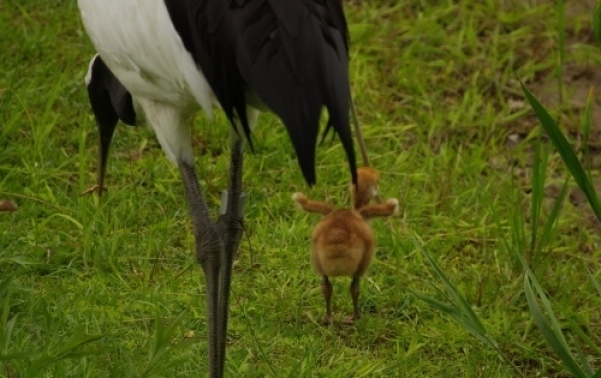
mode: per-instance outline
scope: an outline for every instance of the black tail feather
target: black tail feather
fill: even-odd
[[[328,124],[339,136],[345,149],[351,170],[352,180],[356,183],[356,164],[349,118],[350,89],[348,76],[347,31],[337,29],[336,25],[346,25],[341,8],[328,7],[332,1],[296,0],[267,0],[261,9],[261,17],[241,17],[236,21],[240,28],[238,42],[236,47],[238,67],[248,85],[270,109],[282,119],[288,131],[297,154],[299,164],[308,184],[315,184],[315,151],[318,138],[320,115],[323,107],[327,108],[330,118]],[[283,10],[283,3],[291,2],[301,9],[290,13]],[[248,46],[256,46],[256,38],[262,40],[258,51],[254,51]],[[332,18],[343,19],[336,22],[330,22]],[[280,6],[272,6],[276,1]]]
[[[99,186],[98,196],[102,195],[107,162],[110,146],[116,125],[120,119],[126,124],[134,126],[136,123],[136,114],[133,105],[133,100],[131,95],[117,79],[104,63],[98,54],[93,59],[90,65],[90,71],[87,86],[89,99],[96,121],[99,137],[98,188]]]
[[[250,142],[250,130],[246,114],[246,91],[253,91],[264,105],[279,116],[284,123],[294,146],[303,175],[309,184],[315,184],[315,151],[318,138],[321,110],[326,107],[330,115],[330,125],[341,139],[350,165],[352,181],[356,183],[356,163],[349,122],[348,35],[347,26],[340,0],[190,0],[166,2],[171,19],[186,48],[198,64],[231,123],[240,122]]]

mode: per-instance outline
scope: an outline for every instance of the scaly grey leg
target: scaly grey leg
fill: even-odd
[[[233,260],[237,252],[242,235],[243,229],[243,220],[244,202],[245,198],[242,198],[243,146],[243,140],[240,138],[233,138],[231,148],[230,178],[226,195],[221,199],[226,201],[225,209],[220,216],[217,222],[218,228],[224,244],[224,250],[221,256],[221,273],[219,285],[220,298],[219,299],[219,317],[218,322],[219,358],[221,370],[223,374],[225,363],[228,319],[229,311],[229,301],[231,284]]]
[[[221,363],[219,357],[219,337],[218,326],[220,317],[218,312],[219,294],[219,274],[223,244],[216,225],[211,221],[209,210],[200,188],[194,166],[187,162],[179,162],[178,164],[183,180],[190,208],[196,244],[196,254],[197,260],[201,265],[204,272],[206,282],[207,298],[208,335],[209,345],[209,377],[214,378],[221,378]]]

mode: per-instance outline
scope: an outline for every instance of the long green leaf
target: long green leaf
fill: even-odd
[[[577,352],[577,355],[580,361],[580,365],[583,369],[587,377],[593,376],[595,374],[594,373],[591,367],[590,367],[588,359],[582,350],[582,349],[577,341],[576,343],[572,342]]]
[[[572,332],[576,333],[576,335],[580,337],[584,342],[587,345],[596,353],[600,356],[601,356],[601,348],[600,348],[596,345],[594,343],[591,339],[582,329],[573,318],[569,318],[570,328]]]
[[[594,10],[593,17],[593,24],[595,36],[597,40],[598,43],[601,44],[601,0],[597,0],[596,3]]]
[[[597,280],[595,276],[591,271],[587,269],[590,279],[595,287],[600,296],[601,296],[601,283]]]
[[[139,376],[144,377],[148,376],[152,373],[156,373],[171,365],[168,361],[162,366],[158,365],[161,360],[169,356],[174,350],[183,348],[198,341],[194,339],[185,339],[172,345],[171,340],[178,326],[181,322],[187,312],[186,310],[182,311],[176,318],[172,319],[166,328],[157,309],[157,313],[155,321],[155,327],[153,340],[149,354],[149,360]]]
[[[591,180],[590,161],[589,141],[591,126],[591,114],[592,104],[594,97],[594,90],[591,86],[588,96],[583,116],[582,123],[581,127],[583,131],[583,139],[584,157],[586,165],[586,171],[590,181]]]
[[[524,289],[529,308],[538,327],[549,345],[557,354],[563,362],[565,367],[577,378],[587,378],[587,376],[574,359],[571,353],[565,344],[549,324],[540,307],[536,299],[530,283],[530,276],[526,273],[524,276]],[[538,292],[539,296],[543,293]]]
[[[554,144],[578,185],[586,196],[597,218],[601,221],[601,203],[595,189],[584,170],[574,151],[557,125],[545,109],[525,86],[521,81],[522,88],[529,102],[541,124]]]
[[[557,198],[554,203],[552,210],[544,226],[542,235],[539,242],[539,252],[550,243],[555,230],[557,226],[560,212],[563,203],[568,191],[569,185],[569,176],[565,181],[563,186]]]
[[[40,354],[32,360],[31,364],[26,374],[27,377],[35,377],[40,376],[42,371],[52,364],[65,359],[79,358],[90,355],[102,353],[108,350],[107,348],[80,350],[79,348],[104,338],[102,335],[86,335],[83,327],[78,327],[68,340],[58,344],[59,348],[51,348]]]
[[[8,352],[11,338],[13,329],[15,324],[18,317],[18,314],[9,320],[6,324],[6,326],[2,336],[4,338],[3,343],[3,347],[2,352],[3,354],[7,354]]]
[[[559,55],[558,74],[558,91],[559,95],[560,103],[563,103],[564,95],[564,77],[565,55],[566,26],[565,23],[565,0],[557,0],[558,16],[558,21],[557,26]]]
[[[104,338],[104,336],[100,335],[86,335],[84,327],[79,327],[63,345],[52,354],[59,356],[70,352],[75,349]]]
[[[37,354],[38,353],[30,352],[26,352],[28,353],[22,352],[24,353],[12,353],[5,355],[0,355],[0,361],[7,361],[19,359],[30,359],[34,358]]]
[[[546,164],[542,164],[541,159],[541,136],[538,132],[537,142],[535,145],[535,149],[532,173],[531,204],[531,237],[530,250],[531,254],[535,253],[536,247],[537,234],[538,226],[538,219],[542,205],[543,198]],[[530,261],[532,261],[532,255],[530,257]]]
[[[487,335],[479,330],[474,325],[472,321],[456,307],[450,306],[433,298],[409,289],[412,294],[429,304],[438,310],[452,317],[456,322],[467,330],[486,345],[495,348],[497,343]]]
[[[422,252],[438,276],[445,285],[449,296],[445,298],[450,301],[451,305],[446,304],[422,294],[410,290],[413,294],[441,311],[451,316],[457,323],[461,325],[486,345],[496,350],[499,354],[514,370],[518,375],[524,377],[519,368],[502,352],[494,338],[489,335],[478,317],[463,296],[447,278],[436,263],[422,246],[422,242],[417,235],[414,235],[414,243]],[[433,286],[438,292],[443,294],[434,284]]]
[[[9,263],[14,263],[18,264],[22,266],[34,265],[38,265],[42,263],[31,258],[20,256],[15,256],[17,257],[4,258],[0,259],[0,264]]]
[[[511,203],[515,205],[511,212],[510,220],[511,242],[510,247],[507,251],[513,260],[513,269],[521,271],[520,262],[517,256],[524,250],[527,249],[525,231],[525,218],[521,208],[522,196],[521,198],[522,192],[517,190],[511,190],[512,199]],[[513,170],[511,179],[512,187],[515,187],[514,176]]]
[[[0,282],[0,298],[4,297],[4,296],[8,291],[8,289],[10,285],[12,282],[13,277],[11,276],[1,281]]]
[[[10,300],[9,289],[12,282],[13,277],[9,275],[9,277],[1,281],[0,282],[0,299],[3,303],[3,307],[0,313],[0,338],[5,340],[6,343],[8,343],[7,338],[8,338],[7,333],[10,333],[4,330],[4,324],[8,324],[8,320],[10,312]]]
[[[555,333],[566,350],[568,347],[559,325],[552,309],[552,307],[547,297],[544,292],[544,290],[536,278],[533,272],[528,265],[521,254],[517,254],[518,258],[526,271],[526,274],[530,279],[548,315],[553,321],[551,325],[554,329]]]
[[[439,278],[444,284],[449,294],[453,298],[453,303],[460,311],[471,323],[472,326],[479,335],[486,335],[487,331],[471,307],[460,293],[449,280],[427,252],[416,239],[415,243],[424,255]]]
[[[450,306],[431,297],[425,295],[421,293],[415,291],[411,289],[407,290],[420,299],[426,302],[437,309],[447,314],[452,314],[460,312],[456,307]]]

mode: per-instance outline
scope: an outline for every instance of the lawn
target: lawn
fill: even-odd
[[[297,211],[290,195],[298,190],[341,206],[349,206],[348,175],[341,144],[327,141],[318,149],[318,185],[306,187],[284,128],[274,115],[262,114],[255,135],[255,152],[245,156],[244,190],[249,194],[245,235],[235,264],[226,368],[229,377],[536,377],[570,376],[535,324],[523,291],[524,273],[511,251],[520,251],[543,286],[574,354],[583,353],[597,369],[601,362],[601,332],[601,292],[588,272],[601,281],[599,224],[582,195],[572,183],[545,248],[529,248],[533,228],[538,241],[551,211],[568,173],[560,157],[543,133],[543,150],[549,147],[541,215],[533,217],[531,201],[539,124],[520,87],[520,79],[541,100],[568,135],[580,157],[584,147],[579,125],[590,86],[601,87],[601,54],[592,34],[592,1],[570,0],[565,9],[565,56],[561,59],[557,3],[539,0],[434,1],[430,0],[354,0],[344,2],[352,40],[351,65],[352,85],[372,164],[382,173],[381,194],[401,201],[400,215],[373,224],[378,244],[376,260],[362,283],[360,302],[364,316],[353,327],[338,322],[327,328],[319,323],[325,310],[318,278],[310,267],[309,239],[316,217]],[[191,224],[178,169],[166,159],[149,128],[118,125],[109,161],[104,198],[79,195],[96,182],[97,135],[83,80],[94,51],[80,22],[76,0],[5,0],[0,9],[0,198],[15,201],[19,210],[0,213],[0,377],[80,377],[205,376],[207,357],[204,280],[195,259]],[[193,128],[197,167],[210,204],[217,212],[229,169],[228,125],[222,113],[211,124],[199,113]],[[475,311],[499,348],[490,348],[456,322],[411,293],[423,293],[444,302],[444,286],[421,251],[422,246]],[[592,177],[598,178],[601,165],[601,109],[595,100],[589,141]],[[348,279],[334,279],[334,315],[337,320],[352,312]],[[568,325],[577,323],[592,342],[580,343]]]

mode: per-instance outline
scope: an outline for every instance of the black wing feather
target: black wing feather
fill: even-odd
[[[246,138],[252,146],[246,111],[246,103],[244,94],[245,84],[235,66],[235,51],[223,47],[227,42],[233,38],[233,29],[228,27],[226,15],[229,8],[229,1],[223,0],[214,1],[198,0],[165,0],[165,4],[173,24],[185,47],[192,55],[196,63],[202,71],[230,122],[234,125],[236,118],[242,124]]]
[[[249,90],[255,93],[264,104],[282,119],[293,143],[304,178],[310,184],[315,183],[315,152],[322,108],[326,107],[330,116],[328,124],[340,137],[348,157],[353,179],[356,184],[356,165],[349,120],[350,89],[348,78],[348,32],[340,0],[165,0],[173,22],[187,49],[191,52],[232,124],[238,118],[249,141],[250,135],[246,113],[245,91]]]

